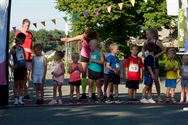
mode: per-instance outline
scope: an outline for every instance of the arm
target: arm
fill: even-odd
[[[81,34],[83,35],[79,35],[71,38],[61,38],[60,41],[65,42],[70,42],[79,40],[83,40],[84,38],[84,34]]]
[[[84,73],[84,72],[83,68],[81,64],[79,64],[79,68],[78,66],[80,72],[83,73]]]
[[[143,68],[140,68],[140,78],[142,81],[143,77]]]
[[[71,68],[71,64],[68,69],[69,74],[73,72],[75,71]]]
[[[100,60],[96,60],[90,59],[90,62],[95,62],[93,63],[101,64],[101,66],[104,62],[104,57],[102,53],[100,53]]]
[[[32,59],[32,66],[31,77],[33,80],[33,76],[34,66],[34,56]]]
[[[144,44],[142,48],[142,57],[145,57],[145,53],[146,43],[145,41]]]
[[[45,80],[47,71],[47,60],[45,56],[44,59],[44,73],[43,80]]]
[[[162,42],[158,41],[157,42],[156,44],[163,50],[161,52],[156,55],[155,54],[155,58],[159,58],[160,56],[166,52],[166,47],[163,46]]]
[[[126,66],[125,71],[126,69],[125,75],[126,80],[128,77],[128,68]]]
[[[152,79],[155,80],[156,80],[156,78],[154,72],[153,72],[151,67],[149,66],[147,67],[149,71],[152,76]]]
[[[11,57],[13,55],[14,51],[12,48],[9,53],[9,57]],[[13,69],[14,69],[14,66],[10,64],[9,60],[8,62],[8,66],[12,67],[10,68]]]

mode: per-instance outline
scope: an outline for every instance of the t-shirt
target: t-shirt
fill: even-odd
[[[154,72],[155,66],[155,61],[154,56],[150,55],[149,55],[145,58],[144,63],[144,75],[151,75],[148,69],[148,66],[150,66]]]
[[[80,76],[81,74],[81,72],[79,70],[75,70],[74,72],[70,73],[70,77],[69,82],[73,82],[81,80]],[[71,67],[72,71],[73,70],[78,66],[78,67],[82,67],[82,65],[81,64],[75,65],[77,64],[72,64]]]
[[[109,65],[114,69],[115,69],[119,68],[119,64],[120,62],[117,56],[115,54],[115,56],[110,54],[110,55],[107,57],[106,62],[111,64]],[[111,69],[109,72],[113,73],[113,72]]]
[[[165,63],[165,68],[171,68],[169,69],[173,68],[177,70],[179,69],[179,66],[177,61],[176,60],[172,60],[171,62],[171,60],[167,60],[166,65]],[[177,79],[177,71],[167,71],[166,76],[167,79]]]
[[[89,69],[95,72],[102,72],[102,65],[94,62],[89,62],[88,66],[88,70]],[[99,61],[101,59],[100,54],[100,52],[98,51],[94,52],[90,52],[90,58],[94,60],[98,60]]]
[[[26,35],[25,33],[26,36],[25,41],[22,46],[24,49],[27,49],[32,50],[32,40],[33,36],[31,32],[27,31]],[[26,51],[25,51],[26,61],[31,62],[32,61],[32,57],[31,53],[30,53]],[[16,31],[16,35],[20,33],[22,31],[18,31],[17,33]]]
[[[107,57],[111,54],[109,53],[104,52],[103,54],[105,58],[104,67],[103,65],[104,69],[104,74],[108,74],[109,72],[109,70],[106,66],[106,61]]]
[[[15,46],[17,45],[13,46],[14,51],[13,58],[14,65],[21,66],[25,66],[25,59],[24,48],[21,46]]]
[[[181,68],[182,75],[182,79],[188,80],[188,65],[182,65]]]
[[[128,78],[126,79],[131,80],[140,80],[140,74],[141,76],[140,71],[140,69],[143,68],[143,63],[141,59],[142,58],[136,57],[136,58],[132,56],[128,57],[128,58],[125,62],[124,67],[127,68],[128,68],[127,74]]]

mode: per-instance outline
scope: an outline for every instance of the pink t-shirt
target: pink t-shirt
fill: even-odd
[[[80,78],[81,72],[79,70],[75,70],[74,72],[70,73],[70,77],[69,82],[73,82],[81,80]],[[72,71],[73,70],[78,66],[78,67],[82,67],[82,65],[81,64],[75,65],[77,64],[72,64],[71,67]]]
[[[53,72],[59,74],[63,73],[62,72],[62,70],[61,66],[62,62],[58,63],[57,62],[55,68]],[[62,75],[58,77],[56,77],[53,75],[52,79],[58,82],[63,83],[64,83],[64,75]]]
[[[90,49],[89,42],[88,41],[84,39],[82,43],[81,56],[88,58],[89,58],[90,52],[91,50]]]

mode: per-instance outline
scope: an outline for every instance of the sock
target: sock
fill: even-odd
[[[93,93],[96,93],[96,82],[94,80],[93,89]]]
[[[82,84],[82,94],[87,92],[86,91],[87,82],[86,78],[82,78],[81,80]]]

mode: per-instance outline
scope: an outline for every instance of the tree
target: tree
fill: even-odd
[[[122,47],[126,46],[126,42],[130,37],[131,36],[138,37],[143,37],[145,33],[145,30],[150,27],[154,27],[160,29],[163,25],[167,28],[171,28],[170,25],[174,18],[167,16],[166,11],[166,1],[164,0],[150,0],[146,3],[142,0],[136,0],[136,2],[134,8],[128,0],[124,1],[123,0],[124,5],[122,10],[119,9],[118,4],[119,3],[123,1],[121,0],[56,0],[57,2],[56,8],[60,10],[60,11],[64,11],[69,15],[71,16],[73,26],[73,30],[75,34],[79,34],[83,32],[86,27],[90,27],[94,28],[94,30],[98,31],[102,40],[109,38],[119,43]],[[108,13],[107,8],[108,4],[112,6],[111,13]],[[88,12],[89,16],[84,18],[83,13],[84,12]],[[79,15],[78,16],[78,20],[76,21],[73,16],[75,14]],[[94,13],[97,8],[99,10],[99,14],[98,16]]]

